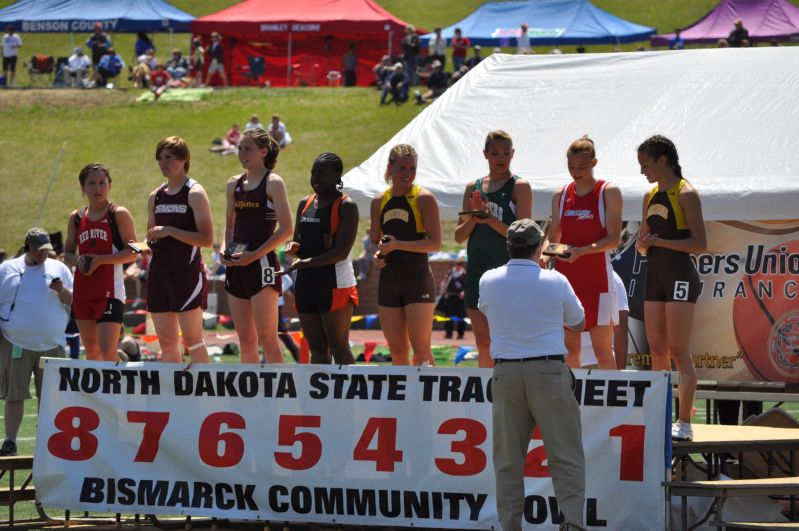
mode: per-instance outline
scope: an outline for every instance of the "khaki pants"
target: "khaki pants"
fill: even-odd
[[[492,380],[493,456],[496,484],[497,507],[502,531],[520,531],[525,501],[523,470],[529,443],[536,423],[542,435],[555,493],[559,506],[570,529],[582,529],[584,525],[585,475],[585,461],[582,442],[580,412],[573,391],[573,376],[564,361],[501,362],[495,365]]]
[[[65,354],[63,347],[58,346],[46,351],[34,351],[23,349],[20,358],[13,358],[12,353],[13,345],[3,336],[0,340],[0,398],[9,401],[18,401],[32,398],[29,391],[31,375],[34,375],[37,398],[41,398],[43,370],[39,365],[40,357],[58,357],[63,358]]]

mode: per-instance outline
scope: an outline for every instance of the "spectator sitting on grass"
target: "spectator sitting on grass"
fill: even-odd
[[[481,45],[473,45],[473,55],[466,61],[465,65],[472,69],[476,67],[483,59],[481,55]]]
[[[246,131],[252,129],[259,128],[265,130],[267,130],[260,121],[258,115],[253,114],[250,119],[245,125],[244,130]]]
[[[427,103],[438,97],[444,93],[448,87],[448,75],[443,70],[441,62],[435,60],[432,64],[433,70],[429,76],[427,82],[428,89],[423,95],[419,91],[415,91],[416,103],[420,105]]]
[[[75,53],[69,57],[65,70],[71,87],[81,86],[84,79],[91,65],[89,58],[83,52],[82,47],[76,47],[74,51]]]
[[[389,103],[385,100],[390,93],[392,100],[397,106],[403,103],[408,99],[408,91],[409,79],[404,70],[402,63],[397,62],[394,66],[393,72],[384,84],[380,102],[380,106]]]
[[[171,59],[166,62],[166,69],[172,79],[178,80],[186,76],[189,71],[189,64],[187,59],[182,56],[182,52],[178,49],[173,49]]]
[[[393,72],[393,68],[390,62],[390,55],[383,55],[380,61],[373,68],[373,72],[375,76],[375,85],[377,89],[381,89],[388,78]]]
[[[135,88],[141,87],[145,88],[149,86],[149,80],[151,72],[153,72],[158,64],[158,62],[154,54],[154,49],[149,49],[137,59],[138,63],[136,66],[131,69],[131,74],[128,79],[132,81]]]
[[[234,123],[224,139],[218,145],[214,145],[208,150],[222,155],[234,154],[238,153],[238,143],[241,137],[241,134],[238,123]]]
[[[279,115],[275,114],[272,118],[272,121],[267,132],[277,141],[280,148],[284,148],[292,142],[291,136],[287,131],[285,124],[280,119]]]
[[[117,54],[113,48],[109,48],[104,56],[102,57],[97,65],[97,70],[94,77],[96,86],[99,87],[107,86],[109,88],[114,88],[109,80],[116,78],[121,72],[125,68],[125,64],[121,57]]]
[[[165,69],[164,65],[158,65],[153,73],[152,71],[150,78],[151,89],[154,95],[156,102],[169,87],[169,84],[172,79],[170,73]]]

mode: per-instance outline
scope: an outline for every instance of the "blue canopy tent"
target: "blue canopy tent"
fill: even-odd
[[[17,30],[25,32],[56,33],[82,33],[91,32],[96,22],[101,23],[105,31],[118,32],[190,32],[190,24],[196,17],[174,7],[163,0],[21,0],[0,11],[0,24],[3,28],[10,24]]]
[[[526,22],[531,45],[548,46],[573,44],[617,44],[647,40],[655,33],[655,28],[635,24],[610,14],[594,6],[587,0],[526,0],[522,1],[484,3],[474,12],[460,21],[442,30],[442,36],[448,39],[453,38],[455,28],[460,28],[464,37],[468,37],[472,43],[484,46],[514,46],[521,24]],[[433,33],[421,36],[422,46],[427,46]]]

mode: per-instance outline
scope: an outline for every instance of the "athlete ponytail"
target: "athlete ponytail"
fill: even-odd
[[[341,178],[343,173],[343,161],[337,154],[330,152],[326,152],[321,154],[314,160],[312,172],[315,173],[320,170],[324,169],[329,171],[338,176],[338,181],[336,186],[340,191],[343,187],[343,182]]]
[[[259,128],[254,128],[243,132],[241,136],[246,136],[252,139],[258,147],[260,149],[268,148],[267,152],[264,157],[263,162],[266,169],[270,172],[274,169],[280,151],[280,147],[277,141],[267,132],[263,129]]]
[[[400,158],[406,156],[412,156],[415,164],[418,158],[417,153],[411,145],[407,144],[397,144],[391,148],[387,166],[384,176],[385,181],[390,184],[391,180],[391,166]]]
[[[98,162],[94,162],[86,165],[81,170],[79,174],[79,182],[82,187],[84,187],[87,178],[89,174],[95,171],[102,172],[107,178],[110,185],[111,179],[110,172],[104,164]]]
[[[682,172],[676,147],[673,142],[664,136],[660,135],[654,135],[643,142],[638,148],[638,152],[646,155],[657,161],[662,156],[666,157],[675,174],[679,178],[683,178]]]

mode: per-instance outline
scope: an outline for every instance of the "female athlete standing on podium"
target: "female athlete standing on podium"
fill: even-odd
[[[158,142],[154,156],[167,182],[154,189],[148,199],[148,225],[147,240],[152,251],[147,287],[147,306],[152,318],[162,351],[162,361],[176,363],[183,361],[180,345],[180,332],[193,363],[208,363],[208,354],[203,337],[202,310],[206,307],[207,283],[200,248],[211,247],[213,240],[213,228],[209,202],[206,192],[200,184],[187,176],[190,165],[190,152],[185,140],[174,135]]]
[[[278,298],[282,291],[282,281],[276,273],[281,269],[275,252],[292,234],[292,221],[284,180],[273,171],[279,152],[277,142],[261,128],[254,128],[243,133],[238,145],[238,157],[245,172],[230,178],[227,184],[227,201],[225,235],[225,252],[221,262],[227,267],[225,283],[231,313],[239,337],[242,363],[260,363],[259,342],[268,363],[279,363],[283,361],[278,334]]]
[[[409,365],[409,342],[414,354],[413,365],[434,364],[431,347],[432,327],[435,303],[435,284],[428,262],[428,253],[439,251],[441,246],[441,231],[437,201],[433,194],[415,183],[417,163],[417,153],[411,145],[398,144],[391,149],[384,180],[391,185],[383,194],[375,197],[370,204],[372,244],[376,247],[375,266],[380,269],[378,292],[378,310],[382,329],[388,343],[394,365]]]
[[[646,333],[651,352],[653,370],[671,370],[672,359],[680,373],[678,420],[672,425],[672,439],[691,440],[693,436],[691,420],[697,384],[697,376],[689,348],[695,308],[701,289],[698,273],[691,258],[691,253],[700,253],[706,251],[707,243],[700,198],[696,189],[683,178],[675,145],[667,138],[657,135],[644,141],[638,148],[638,159],[642,174],[656,186],[644,197],[643,214],[637,245],[638,251],[647,257],[647,271],[644,310]]]

